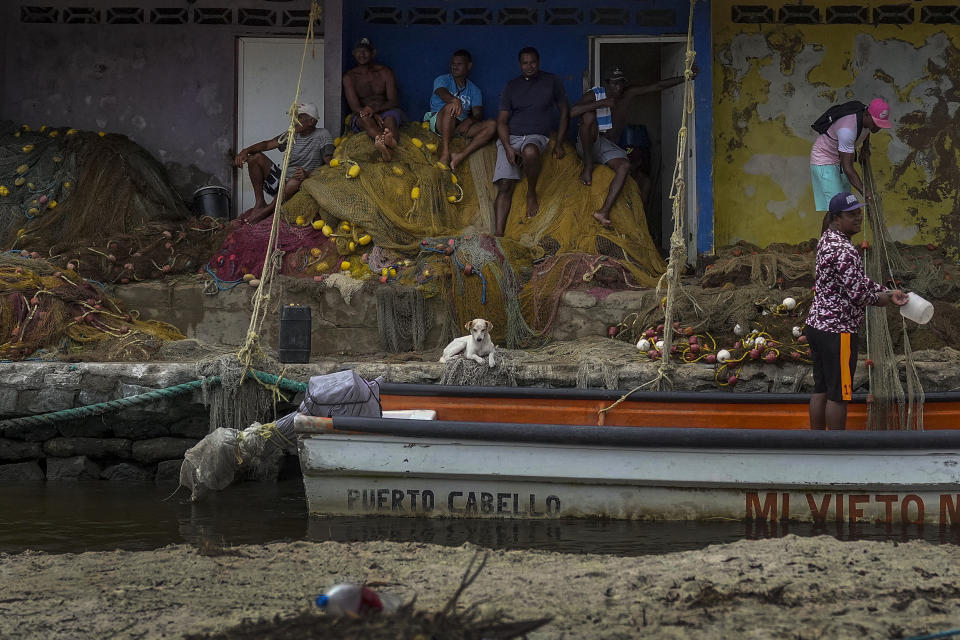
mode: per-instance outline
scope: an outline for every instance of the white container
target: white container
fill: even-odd
[[[932,303],[912,292],[907,294],[909,299],[906,304],[900,307],[900,312],[902,316],[919,324],[925,324],[930,321],[934,313],[934,308]]]

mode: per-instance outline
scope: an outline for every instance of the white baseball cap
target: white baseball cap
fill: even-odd
[[[312,103],[300,103],[297,108],[297,115],[302,114],[307,115],[315,119],[315,120],[319,120],[319,114],[318,109],[316,105]]]

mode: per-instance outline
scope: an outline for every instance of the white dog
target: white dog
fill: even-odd
[[[465,328],[470,331],[470,335],[459,337],[450,342],[444,350],[439,362],[444,363],[457,356],[462,355],[482,364],[486,356],[489,367],[495,367],[494,357],[495,347],[490,337],[490,332],[494,326],[489,321],[482,319],[475,319],[465,324]]]

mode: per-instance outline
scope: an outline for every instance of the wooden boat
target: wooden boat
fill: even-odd
[[[960,393],[927,394],[923,431],[864,431],[866,407],[857,397],[849,408],[849,432],[809,431],[806,394],[635,393],[610,411],[601,413],[623,394],[609,391],[520,388],[477,388],[384,384],[381,391],[384,418],[296,416],[308,508],[312,515],[371,515],[485,518],[552,518],[585,517],[627,519],[800,521],[960,525]]]

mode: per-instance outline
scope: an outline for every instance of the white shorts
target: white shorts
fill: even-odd
[[[503,179],[520,180],[523,176],[520,164],[514,165],[510,164],[505,151],[501,142],[497,140],[497,159],[493,178],[493,182]],[[519,154],[526,145],[535,145],[541,154],[550,140],[547,136],[536,134],[528,134],[530,135],[516,136],[512,135],[509,137],[510,147]]]

